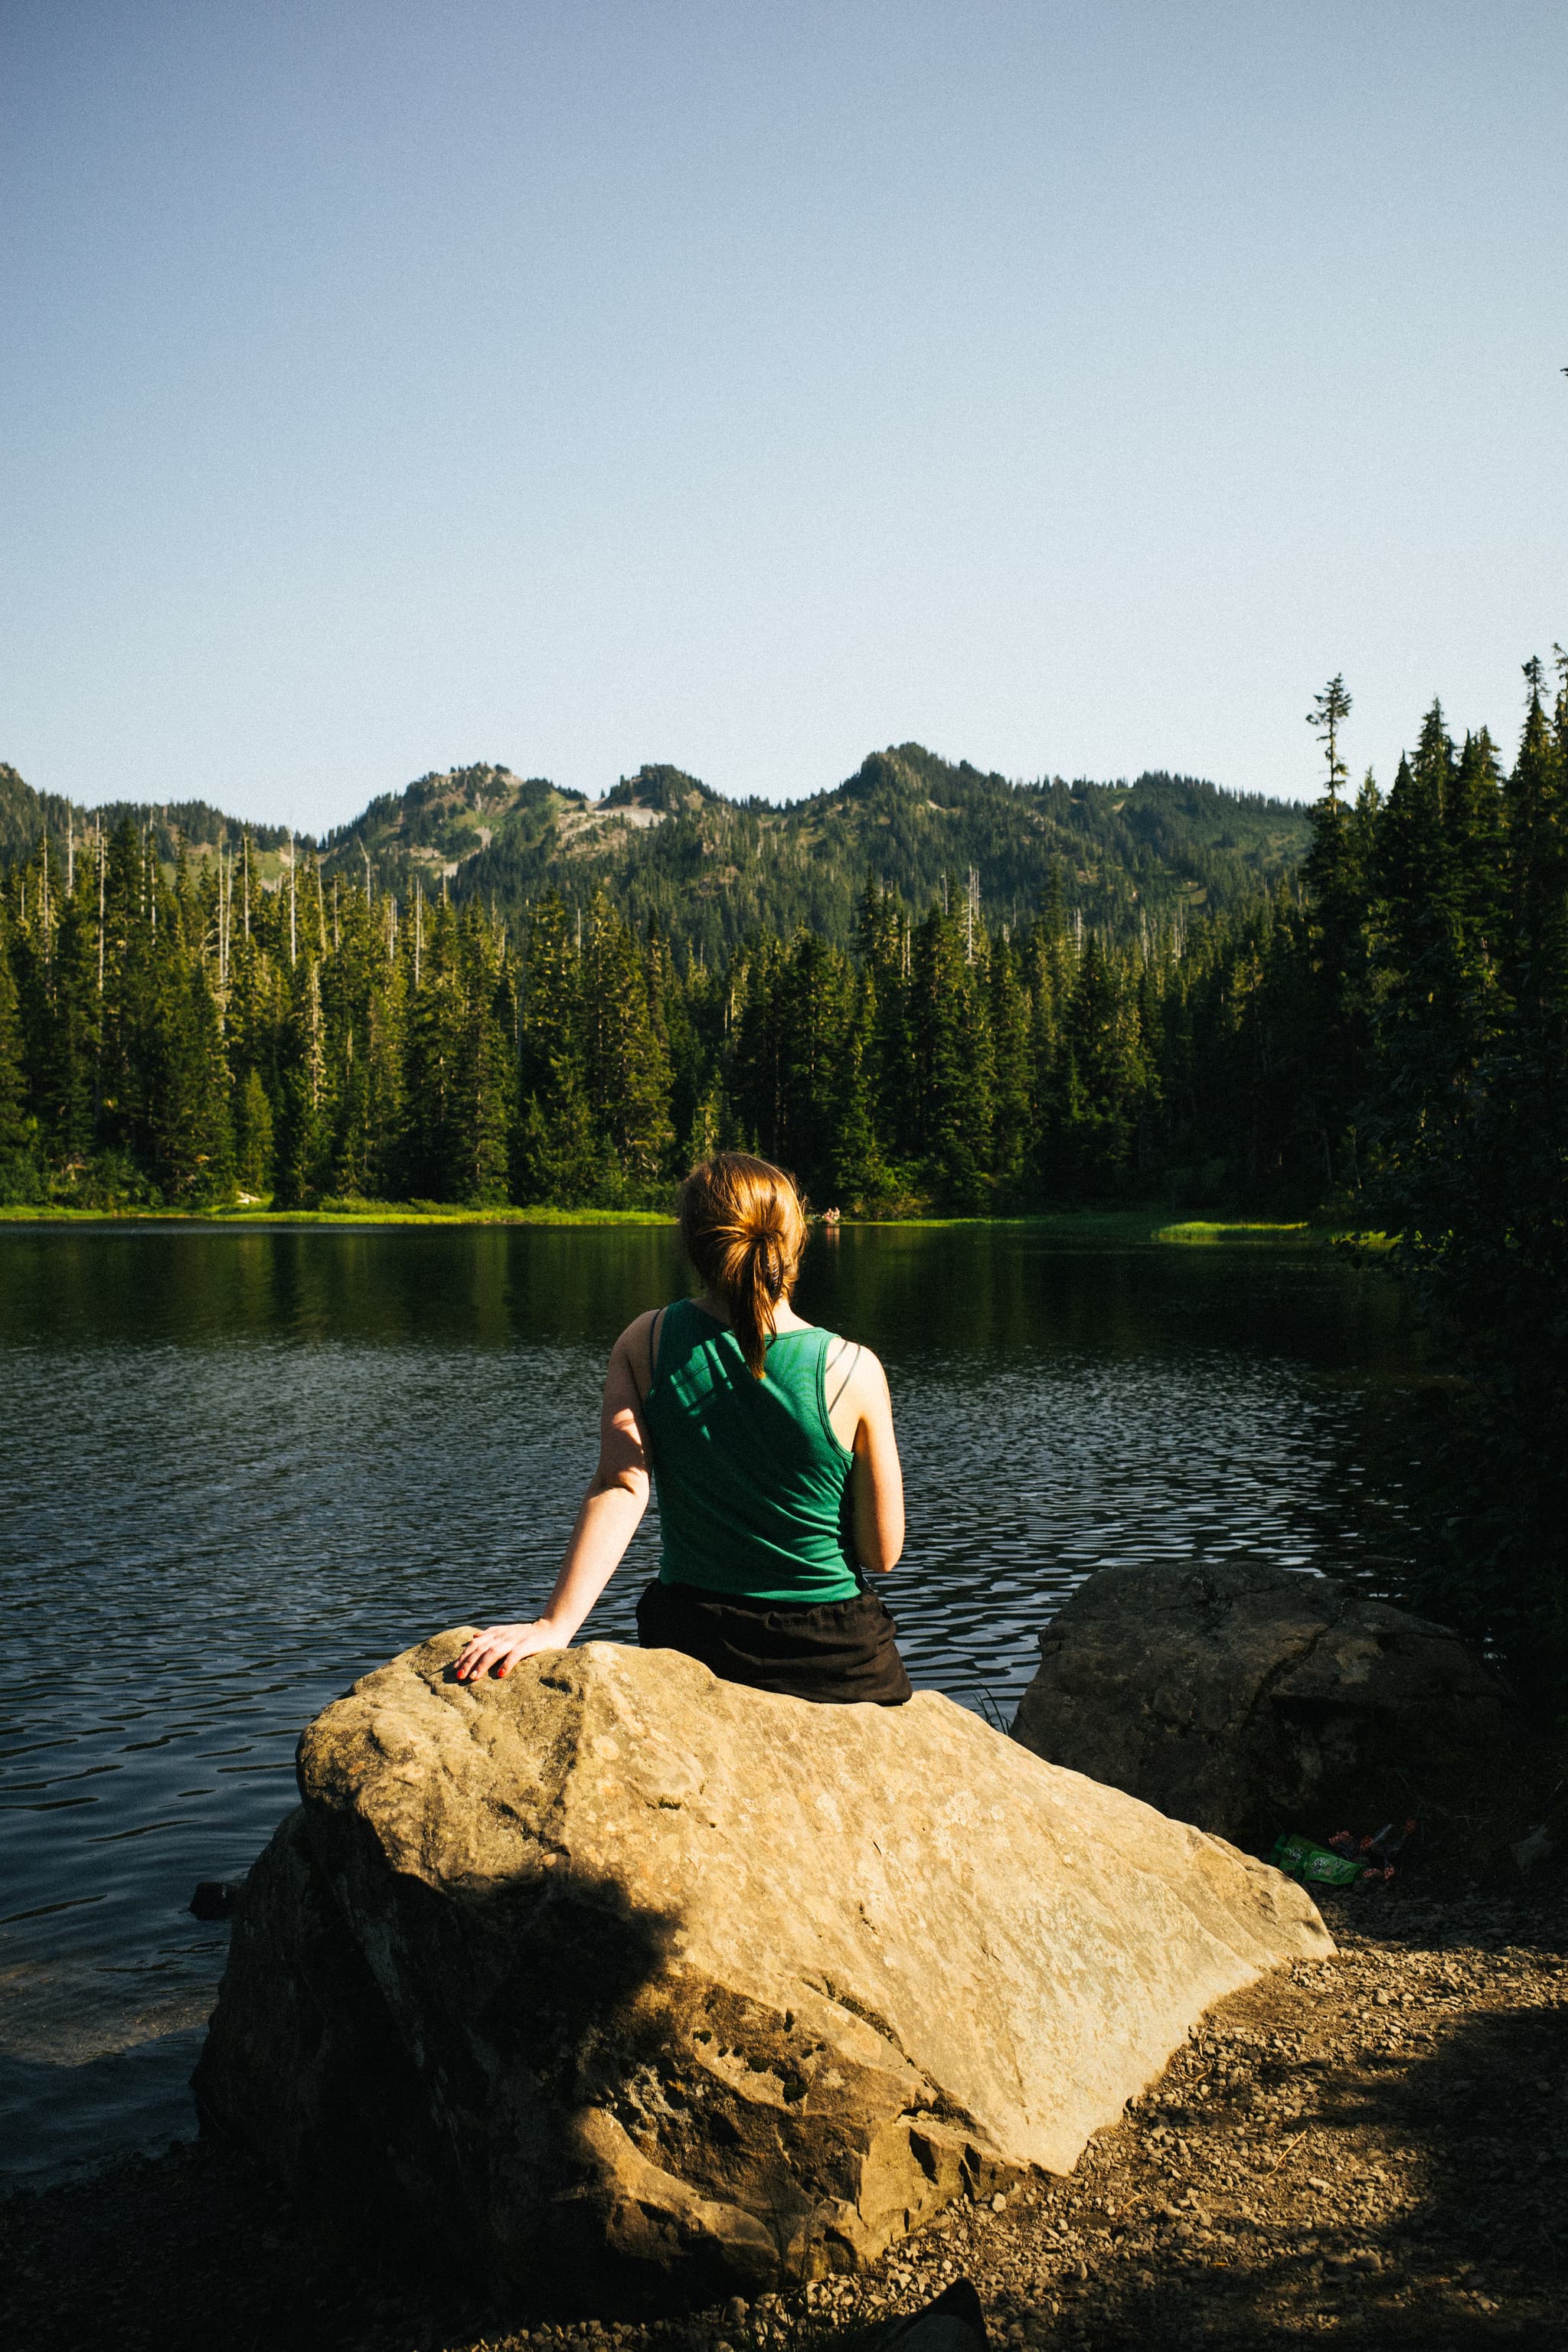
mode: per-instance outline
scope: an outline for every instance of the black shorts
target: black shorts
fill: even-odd
[[[713,1592],[692,1585],[653,1580],[640,1595],[636,1614],[641,1646],[678,1650],[699,1660],[724,1680],[823,1704],[903,1705],[913,1694],[896,1644],[894,1621],[878,1595],[866,1591],[836,1602],[800,1604]]]

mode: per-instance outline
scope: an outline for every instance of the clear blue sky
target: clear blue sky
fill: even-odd
[[[1521,663],[1568,626],[1568,6],[1413,5],[1049,5],[472,0],[0,0],[0,752],[38,785],[84,799],[209,797],[242,814],[320,828],[427,769],[487,757],[595,793],[647,759],[677,761],[726,792],[794,795],[837,782],[873,746],[910,738],[1016,776],[1181,768],[1241,789],[1315,790],[1308,700],[1341,668],[1357,698],[1345,749],[1384,776],[1435,691],[1456,721],[1516,730]]]

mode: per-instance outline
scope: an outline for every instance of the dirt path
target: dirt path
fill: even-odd
[[[496,2314],[425,2282],[367,2277],[238,2167],[195,2148],[0,2207],[0,2334],[15,2352],[416,2352],[616,2345],[629,2352],[760,2352],[863,2326],[919,2305],[961,2271],[979,2284],[997,2344],[1083,2347],[1270,2347],[1309,2338],[1444,2352],[1498,2343],[1568,2347],[1568,1891],[1437,1902],[1394,1890],[1342,1903],[1328,1915],[1342,1947],[1339,1960],[1294,1968],[1225,2004],[1133,2111],[1094,2141],[1070,2181],[1022,2189],[1001,2207],[953,2210],[864,2278],[643,2327]]]

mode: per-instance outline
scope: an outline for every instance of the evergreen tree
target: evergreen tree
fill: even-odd
[[[916,1152],[915,1073],[909,1015],[909,983],[912,932],[906,908],[896,892],[882,887],[868,875],[857,908],[853,938],[856,950],[875,991],[876,1026],[869,1043],[869,1065],[866,1075],[871,1118],[886,1150],[896,1159],[908,1159]]]
[[[89,1159],[97,1141],[97,1072],[100,1044],[100,1000],[97,985],[97,929],[93,877],[85,858],[74,888],[64,902],[55,944],[48,1076],[41,1097],[52,1151],[64,1164],[79,1164]]]
[[[247,1070],[236,1108],[236,1171],[237,1189],[249,1199],[258,1199],[272,1189],[274,1119],[270,1101],[257,1068]]]
[[[1131,1167],[1142,1099],[1152,1075],[1140,1024],[1137,980],[1128,961],[1105,946],[1091,933],[1085,941],[1064,1013],[1061,1040],[1069,1076],[1058,1097],[1069,1121],[1063,1154],[1079,1184],[1092,1198],[1121,1191]]]
[[[942,1203],[962,1212],[976,1213],[987,1205],[991,1120],[992,1053],[983,979],[966,961],[964,940],[956,920],[935,905],[913,933],[908,1007],[913,1065],[916,1149],[930,1163]]]
[[[285,1060],[280,1103],[276,1120],[274,1167],[274,1203],[282,1210],[311,1206],[322,1188],[329,1136],[325,1114],[327,1085],[324,1028],[319,971],[315,960],[306,955],[296,963],[289,1018],[283,1042]]]
[[[0,1204],[29,1201],[40,1196],[40,1173],[33,1155],[34,1125],[27,1113],[27,1091],[18,993],[12,958],[12,928],[0,896]]]
[[[1010,940],[993,940],[986,960],[989,988],[988,1014],[994,1061],[991,1168],[1005,1200],[1019,1197],[1031,1140],[1032,1053],[1032,1006],[1021,968],[1021,959]]]
[[[833,1202],[857,1214],[874,1211],[896,1192],[896,1180],[879,1129],[877,1072],[883,1033],[879,1019],[876,981],[869,968],[863,970],[856,984],[853,1003],[838,1055],[831,1148],[825,1187]]]
[[[1308,950],[1310,975],[1309,1011],[1312,1027],[1308,1098],[1302,1106],[1320,1154],[1320,1182],[1326,1191],[1340,1182],[1353,1190],[1361,1181],[1357,1121],[1364,1117],[1371,1086],[1373,1040],[1370,914],[1380,796],[1369,772],[1354,809],[1346,811],[1333,789],[1312,810],[1313,839],[1303,870],[1310,908]]]
[[[1562,1076],[1568,1058],[1568,711],[1546,718],[1539,665],[1531,665],[1521,751],[1505,787],[1502,890],[1493,905],[1479,874],[1461,870],[1456,890],[1457,930],[1486,980],[1483,1019],[1437,1028],[1436,1043],[1452,1048],[1445,1063],[1416,1013],[1406,1019],[1423,1051],[1406,1054],[1394,1073],[1408,1097],[1380,1191],[1402,1262],[1468,1380],[1430,1451],[1422,1498],[1431,1517],[1432,1550],[1413,1598],[1500,1651],[1521,1683],[1560,1692],[1568,1685],[1568,1459],[1560,1439],[1568,1411],[1568,1106]],[[1461,835],[1485,840],[1492,827],[1483,797]],[[1501,952],[1493,976],[1483,928],[1500,914]],[[1480,774],[1466,787],[1482,796]]]
[[[774,975],[770,1024],[776,1043],[773,1057],[777,1093],[773,1135],[777,1153],[791,1167],[808,1193],[816,1197],[832,1181],[844,1083],[843,1063],[850,1013],[851,978],[846,959],[813,931],[799,929]]]
[[[401,1166],[402,1140],[406,1129],[404,1076],[405,1055],[407,977],[405,969],[393,961],[369,990],[365,1011],[365,1108],[366,1158],[363,1181],[369,1197],[384,1198],[395,1195]]]
[[[1472,1001],[1489,988],[1495,979],[1504,917],[1505,843],[1500,769],[1496,749],[1487,730],[1467,735],[1455,772],[1444,815],[1463,964]]]
[[[137,1108],[142,1089],[140,1017],[144,994],[142,934],[149,919],[148,880],[144,842],[129,816],[116,829],[107,846],[103,878],[100,951],[102,978],[98,1085],[100,1144],[110,1151],[136,1153],[141,1139]]]
[[[1562,719],[1554,729],[1544,709],[1542,665],[1533,662],[1525,668],[1531,694],[1518,756],[1505,792],[1510,916],[1508,978],[1511,994],[1521,1009],[1556,1006],[1568,993],[1568,765],[1564,759]]]
[[[629,928],[601,894],[592,908],[584,981],[584,1027],[590,1108],[605,1151],[605,1182],[624,1181],[634,1200],[651,1199],[667,1172],[675,1138],[669,1114],[670,1084],[668,1052],[653,1015],[648,975]]]
[[[786,1150],[786,1041],[782,1013],[785,950],[778,940],[763,936],[748,941],[731,960],[729,993],[731,1034],[728,1059],[728,1084],[746,1146],[780,1163]]]
[[[600,1173],[600,1156],[588,1099],[578,961],[565,906],[553,890],[532,911],[524,952],[521,1012],[519,1087],[522,1108],[513,1144],[512,1186],[518,1200],[576,1206],[592,1199]]]
[[[462,921],[462,976],[466,1012],[459,1061],[463,1090],[458,1110],[461,1168],[456,1172],[457,1197],[474,1206],[496,1206],[509,1199],[510,1146],[516,1118],[516,1013],[510,978],[499,948],[478,919],[467,915]]]
[[[409,993],[405,1024],[403,1081],[404,1127],[401,1159],[402,1189],[408,1197],[447,1201],[467,1199],[469,1181],[468,1087],[464,1060],[468,1028],[457,921],[449,907],[437,901],[425,907],[416,902],[415,982]]]
[[[735,1148],[736,1132],[727,1095],[721,1079],[711,1078],[696,1103],[679,1155],[679,1165],[689,1170],[711,1157],[718,1150]]]

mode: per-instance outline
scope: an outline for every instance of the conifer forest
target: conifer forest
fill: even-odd
[[[320,845],[165,811],[72,812],[9,786],[10,856],[0,874],[0,1202],[185,1208],[235,1202],[665,1206],[684,1168],[718,1145],[744,1144],[795,1170],[814,1207],[869,1215],[1022,1213],[1083,1204],[1159,1203],[1177,1215],[1330,1216],[1384,1234],[1468,1378],[1433,1459],[1433,1591],[1497,1632],[1511,1612],[1535,1648],[1568,1657],[1562,1599],[1568,1498],[1568,671],[1527,665],[1525,722],[1510,761],[1484,729],[1456,740],[1436,703],[1388,788],[1350,785],[1343,749],[1351,698],[1336,678],[1313,705],[1328,789],[1306,813],[1162,778],[1096,802],[1076,788],[1008,788],[918,752],[880,755],[798,835],[668,771],[646,772],[600,809],[488,769],[441,780],[440,822],[470,824],[505,803],[510,833],[480,830],[468,863],[445,856],[428,783]],[[610,811],[622,863],[565,856]]]

